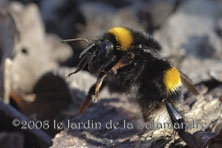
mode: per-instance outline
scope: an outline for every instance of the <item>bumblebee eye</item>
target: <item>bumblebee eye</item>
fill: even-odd
[[[106,41],[102,42],[99,48],[98,55],[98,57],[104,58],[107,57],[111,52],[112,54],[113,48],[114,48],[113,43],[108,40],[104,40]]]

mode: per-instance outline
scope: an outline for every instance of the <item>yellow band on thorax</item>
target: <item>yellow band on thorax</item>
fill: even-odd
[[[121,45],[120,50],[125,51],[129,50],[130,47],[133,41],[133,37],[131,31],[129,29],[122,27],[113,27],[115,28],[111,28],[108,32],[114,35],[116,40],[120,45],[120,47]]]

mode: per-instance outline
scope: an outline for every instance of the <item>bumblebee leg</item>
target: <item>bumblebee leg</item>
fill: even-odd
[[[130,64],[132,61],[134,57],[134,54],[130,54],[130,58],[129,56],[125,56],[111,68],[112,69],[107,72],[109,73],[116,73],[118,69],[120,69]],[[98,101],[98,97],[100,90],[101,87],[104,80],[107,76],[107,73],[100,75],[96,83],[95,90],[95,95],[93,99],[94,101]],[[110,61],[111,62],[113,62],[114,59]],[[111,63],[106,63],[109,64]]]
[[[80,115],[84,113],[91,103],[92,101],[92,97],[94,94],[96,86],[96,82],[94,85],[92,85],[85,99],[82,103],[76,114],[71,115],[70,117],[75,117]]]
[[[98,100],[98,96],[101,89],[103,85],[102,86],[104,78],[108,75],[104,74],[100,76],[99,77],[96,83],[92,85],[85,99],[82,103],[77,113],[73,115],[70,116],[73,117],[78,116],[84,113],[91,103],[93,98],[94,101],[97,101]]]
[[[85,67],[88,62],[88,58],[89,60],[88,55],[85,55],[81,60],[77,66],[77,69],[73,72],[72,72],[67,76],[69,77],[74,74],[85,68]]]
[[[115,73],[113,74],[117,73],[117,70],[129,65],[130,64],[132,63],[135,56],[133,53],[130,53],[128,54],[123,57],[113,66],[109,72],[111,73]]]
[[[98,71],[107,71],[107,68],[109,71],[108,67],[109,69],[112,64],[113,66],[113,62],[114,64],[116,60],[116,56],[114,56],[107,58],[107,61],[100,67]]]
[[[94,101],[98,101],[98,97],[100,90],[101,87],[105,78],[107,75],[108,74],[104,74],[100,76],[99,77],[95,85],[94,95],[93,99]]]
[[[93,98],[94,101],[96,101],[98,100],[98,96],[102,86],[103,82],[107,75],[109,73],[113,73],[117,72],[117,70],[122,68],[132,63],[132,62],[134,58],[134,54],[133,53],[129,53],[131,54],[128,54],[118,61],[117,64],[116,64],[111,68],[112,69],[108,71],[108,73],[101,73],[99,76],[97,81],[90,89],[87,96],[84,101],[81,105],[77,113],[73,115],[70,116],[73,117],[83,114],[89,106],[91,103]]]
[[[131,64],[134,57],[134,54],[133,53],[129,54],[131,55],[125,56],[117,62],[118,63],[114,65],[111,69],[111,70],[108,71],[108,73],[116,73],[118,69],[120,69],[130,64],[130,62]],[[100,90],[101,87],[104,80],[107,76],[107,73],[100,75],[96,83],[95,90],[95,95],[93,100],[96,101],[98,101],[98,97]],[[111,63],[114,60],[114,59],[110,61]],[[110,63],[106,63],[109,64],[110,64]]]
[[[182,116],[179,112],[169,101],[165,100],[165,104],[170,117],[171,121],[173,125],[173,128],[175,124],[176,125],[180,125],[178,129],[176,128],[175,127],[174,129],[179,135],[187,144],[188,145],[193,148],[198,148],[199,146],[194,136],[188,132],[185,131],[186,127],[186,125],[185,121]]]

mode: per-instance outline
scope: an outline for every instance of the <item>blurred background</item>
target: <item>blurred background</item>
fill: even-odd
[[[68,132],[59,130],[53,128],[53,121],[61,122],[69,115],[75,112],[86,95],[91,85],[96,81],[95,77],[86,71],[83,71],[69,78],[68,74],[73,71],[79,60],[79,54],[86,45],[78,42],[66,43],[61,43],[61,40],[79,37],[94,39],[98,38],[111,27],[116,26],[125,26],[151,35],[161,44],[163,51],[162,56],[170,61],[190,77],[197,86],[201,85],[201,90],[207,95],[208,99],[217,99],[221,97],[222,68],[222,0],[120,0],[118,1],[106,0],[15,0],[0,0],[0,101],[0,115],[1,119],[0,128],[0,146],[12,148],[17,147],[65,147],[67,146],[80,147],[84,145],[90,147],[107,147],[114,144],[129,147],[134,147],[139,137],[135,138],[130,142],[121,141],[120,139],[129,139],[138,130],[121,130],[117,132],[108,131],[104,128],[102,133],[97,130],[89,130],[89,133],[83,133],[81,129],[74,133],[69,134]],[[114,117],[120,122],[124,119],[134,122],[135,120],[140,118],[138,114],[140,110],[134,106],[134,100],[120,94],[112,95],[106,88],[99,97],[104,98],[111,98],[102,101],[90,108],[92,112],[87,112],[86,115],[79,117],[79,121],[87,121],[86,119],[98,120],[102,117],[107,117],[101,122],[105,122]],[[49,121],[49,128],[32,129],[22,130],[22,122],[18,127],[12,124],[15,118],[25,122],[36,121]],[[197,101],[192,96],[188,105],[190,108]],[[70,143],[66,141],[64,145],[60,145],[68,135],[68,139],[76,138]],[[114,91],[119,89],[113,84],[110,89]],[[220,125],[222,122],[211,127],[210,131]],[[58,132],[61,137],[53,138]],[[213,122],[218,118],[216,113]],[[78,146],[74,146],[73,143],[78,144]],[[122,137],[117,137],[122,134]],[[120,100],[117,98],[124,98]]]

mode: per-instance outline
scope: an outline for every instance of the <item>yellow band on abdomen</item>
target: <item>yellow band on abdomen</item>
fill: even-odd
[[[174,92],[178,89],[178,87],[182,85],[179,71],[176,69],[178,68],[172,67],[166,71],[164,75],[163,81],[166,88],[167,92],[173,93]]]

